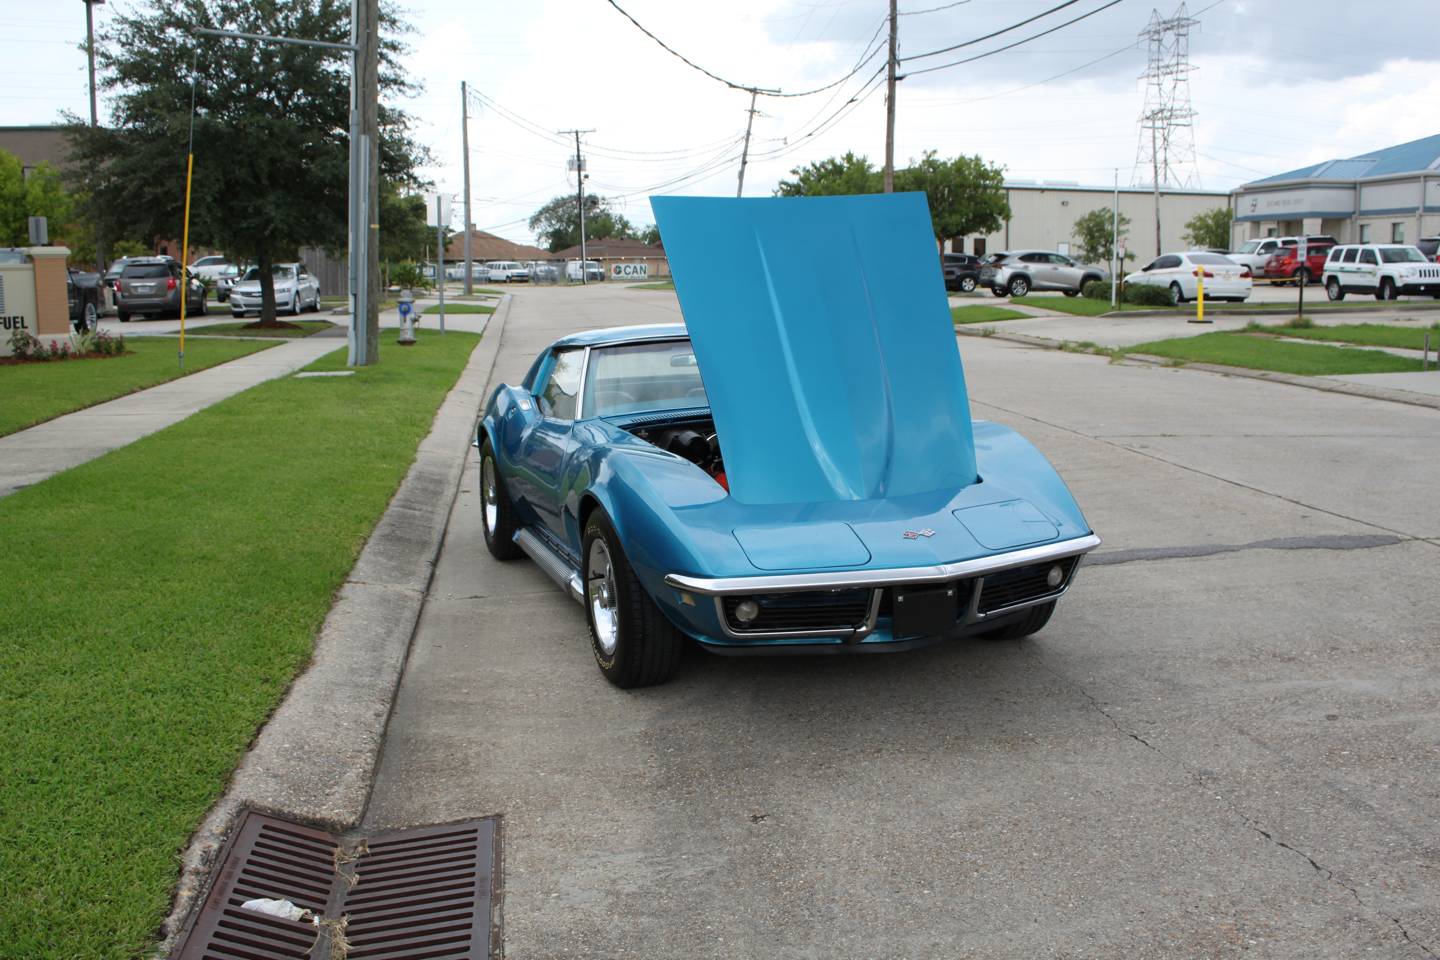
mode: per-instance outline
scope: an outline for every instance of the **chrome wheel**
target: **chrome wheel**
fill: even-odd
[[[607,544],[603,537],[596,537],[591,543],[588,554],[586,592],[596,641],[602,653],[608,657],[615,653],[618,642],[618,629],[617,593],[613,568]]]
[[[482,473],[481,486],[483,520],[487,535],[494,536],[498,520],[499,511],[496,486],[494,462],[492,458],[487,456],[482,459],[481,469]]]

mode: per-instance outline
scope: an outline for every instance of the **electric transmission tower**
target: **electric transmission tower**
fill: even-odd
[[[1145,104],[1140,119],[1140,132],[1133,183],[1140,186],[1148,178],[1155,194],[1157,255],[1160,247],[1159,192],[1162,187],[1198,187],[1193,130],[1194,112],[1190,102],[1189,75],[1193,68],[1189,62],[1189,32],[1199,22],[1189,16],[1183,2],[1172,17],[1164,18],[1155,9],[1146,28],[1138,36],[1148,44],[1148,66],[1143,78],[1146,84]]]

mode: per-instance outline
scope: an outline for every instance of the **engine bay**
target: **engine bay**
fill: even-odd
[[[658,424],[650,423],[627,428],[635,436],[659,448],[686,459],[704,471],[728,491],[728,483],[725,476],[723,458],[712,419],[708,418],[694,418]]]

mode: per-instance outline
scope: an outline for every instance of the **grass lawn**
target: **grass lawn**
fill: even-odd
[[[959,324],[979,323],[1024,318],[1026,314],[1003,307],[982,304],[953,307],[950,312],[954,323]]]
[[[1079,316],[1096,316],[1111,312],[1109,300],[1098,300],[1082,297],[1046,296],[1042,297],[1028,296],[1019,301],[1031,306]],[[1132,305],[1128,309],[1140,309]]]
[[[675,289],[673,281],[662,281],[662,282],[634,284],[632,289],[672,291]]]
[[[1288,337],[1325,341],[1333,341],[1373,346],[1394,347],[1420,350],[1424,348],[1427,333],[1431,350],[1440,349],[1440,324],[1432,324],[1426,327],[1399,327],[1380,324],[1361,323],[1332,326],[1318,326],[1299,328],[1284,326],[1264,326],[1254,325],[1252,329]]]
[[[495,313],[495,307],[490,305],[467,303],[453,303],[447,302],[444,309],[447,314],[491,314]],[[440,313],[440,306],[436,304],[428,307],[423,311],[423,315],[434,315]]]
[[[268,337],[302,338],[335,326],[330,321],[301,320],[286,320],[286,323],[294,324],[300,329],[282,328],[257,328],[250,326],[253,321],[240,321],[187,329],[187,354],[193,336]]]
[[[1187,361],[1219,364],[1309,376],[1419,371],[1421,362],[1377,351],[1332,346],[1291,343],[1240,333],[1214,332],[1197,336],[1150,342],[1127,348],[1128,353],[1147,354]]]
[[[261,341],[223,341],[187,340],[184,372],[177,366],[178,338],[129,337],[125,342],[129,353],[118,357],[0,366],[0,395],[6,398],[0,406],[0,436],[73,411],[146,388],[276,345]]]
[[[0,698],[8,733],[0,743],[0,890],[0,955],[19,958],[142,957],[170,903],[181,851],[252,739],[311,654],[312,640],[359,551],[408,469],[436,411],[479,339],[461,331],[400,351],[386,330],[382,363],[344,378],[280,378],[255,387],[135,443],[0,500],[0,576],[17,587],[0,595]],[[345,351],[339,348],[310,369],[344,369]]]

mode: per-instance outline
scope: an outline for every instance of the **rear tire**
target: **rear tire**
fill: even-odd
[[[1079,296],[1079,291],[1073,290],[1063,290],[1064,296],[1073,298]]]
[[[98,321],[99,317],[98,310],[95,303],[91,302],[87,302],[83,308],[82,317],[85,332],[92,333],[98,331]]]
[[[1172,282],[1169,289],[1172,305],[1178,306],[1184,303],[1185,299],[1182,288],[1178,282]]]
[[[1336,277],[1331,277],[1326,284],[1326,291],[1329,300],[1338,302],[1344,300],[1346,293],[1344,289]]]
[[[1053,613],[1056,606],[1056,601],[1052,601],[1031,608],[1018,620],[979,635],[983,639],[990,641],[1018,640],[1038,632],[1047,624]]]
[[[967,276],[962,278],[959,285],[960,291],[965,293],[969,293],[975,290],[977,283],[975,278]]]
[[[587,521],[581,549],[586,613],[594,656],[603,676],[618,688],[633,688],[663,683],[677,671],[684,649],[684,636],[666,617],[633,574],[612,525],[602,508],[596,508]]]
[[[1025,277],[1016,277],[1011,280],[1008,286],[1008,293],[1012,298],[1023,297],[1030,292],[1030,283]]]
[[[501,561],[513,560],[521,556],[523,552],[513,540],[518,528],[513,505],[506,491],[504,481],[498,469],[488,437],[482,443],[480,455],[480,492],[482,516],[482,528],[487,549],[494,558]]]
[[[127,312],[122,310],[117,310],[117,317],[120,323],[128,323],[132,316]]]

